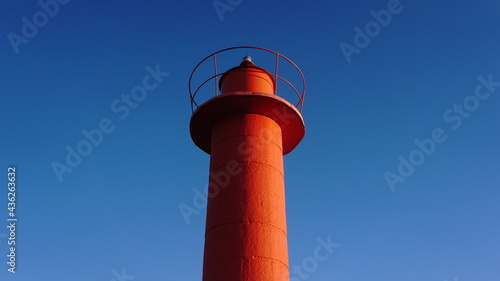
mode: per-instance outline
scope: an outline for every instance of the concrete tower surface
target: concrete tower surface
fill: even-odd
[[[190,124],[190,132],[194,143],[204,151],[210,154],[210,168],[203,268],[203,281],[270,281],[289,280],[283,157],[297,146],[305,134],[305,127],[300,111],[293,105],[276,94],[277,80],[282,78],[259,67],[247,56],[240,65],[213,77],[216,81],[216,96],[207,101],[194,110]],[[274,52],[265,49],[253,47],[236,47],[227,49],[252,48],[262,50],[276,54],[276,71],[279,56],[284,58],[297,69],[304,83],[303,75],[293,62]],[[292,87],[298,93],[300,109],[304,97]],[[192,103],[195,97],[191,92]]]

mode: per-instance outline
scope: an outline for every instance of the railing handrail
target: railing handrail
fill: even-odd
[[[216,52],[206,57],[196,65],[191,74],[189,79],[188,86],[190,97],[191,108],[193,113],[199,106],[195,99],[196,96],[202,87],[206,84],[213,79],[215,79],[215,96],[219,95],[218,77],[224,74],[224,72],[218,73],[217,60],[217,54],[228,51],[236,49],[255,49],[260,50],[274,54],[276,56],[275,63],[275,73],[270,75],[277,79],[281,80],[291,87],[298,97],[298,101],[295,106],[301,113],[303,106],[304,101],[306,86],[305,78],[299,67],[292,61],[288,58],[282,55],[277,52],[267,49],[259,47],[247,46],[238,46],[224,49]],[[301,78],[302,82],[302,91],[297,90],[297,89],[294,85],[284,78],[278,75],[278,70],[279,58],[283,58],[293,66],[297,71]],[[213,58],[214,68],[214,75],[207,79],[199,85],[193,93],[193,91],[191,86],[194,75],[198,68],[206,61],[211,58]],[[278,91],[276,86],[276,95],[278,95]]]

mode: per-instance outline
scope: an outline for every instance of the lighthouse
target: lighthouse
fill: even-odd
[[[292,151],[304,137],[305,126],[301,113],[305,89],[305,81],[299,68],[289,59],[273,51],[256,47],[233,47],[210,55],[195,68],[190,79],[190,93],[193,112],[190,122],[190,131],[193,142],[202,150],[210,155],[209,177],[203,265],[203,281],[289,281],[289,275],[283,156]],[[276,56],[274,73],[258,66],[258,62],[254,62],[251,57],[246,56],[233,67],[222,73],[217,73],[217,62],[222,52],[238,50],[243,48],[266,52]],[[195,92],[191,90],[192,78],[199,65],[212,59],[214,64],[215,74],[207,79]],[[283,60],[294,67],[301,77],[302,91],[298,91],[286,78],[278,75],[278,60]],[[215,81],[215,95],[201,104],[196,101],[197,92],[211,80]],[[295,92],[299,102],[293,104],[278,95],[278,85],[278,81],[284,81],[288,88],[280,86],[279,90]]]

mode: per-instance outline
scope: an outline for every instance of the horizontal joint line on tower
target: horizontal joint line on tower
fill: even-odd
[[[233,224],[256,224],[265,225],[273,228],[278,230],[282,232],[285,236],[286,238],[287,234],[286,231],[279,227],[269,223],[253,221],[237,221],[233,222],[230,222],[222,224],[217,225],[211,228],[206,230],[205,234],[205,238],[208,232],[222,226],[225,226]]]
[[[245,257],[238,257],[241,258],[250,260],[256,258],[261,259],[268,260],[275,263],[279,264],[286,268],[288,271],[289,267],[289,266],[281,261],[277,259],[273,258],[265,257],[261,256],[257,256],[247,257],[243,256]],[[215,260],[211,262],[208,262],[204,265],[208,265],[222,261],[236,259],[234,258],[225,258],[221,259]]]
[[[257,161],[229,161],[225,164],[223,164],[219,166],[214,168],[215,169],[211,169],[210,173],[214,173],[212,172],[215,171],[231,163],[247,164],[251,163],[255,163],[265,165],[270,167],[274,169],[279,172],[284,179],[284,175],[283,172],[273,166],[269,164]]]
[[[232,136],[231,136],[224,138],[220,140],[214,144],[212,144],[212,148],[218,144],[223,141],[231,138],[242,137],[248,137],[246,136],[262,138],[268,140],[274,144],[279,148],[282,153],[283,151],[283,147],[278,144],[271,139],[266,137],[255,135],[234,135]]]

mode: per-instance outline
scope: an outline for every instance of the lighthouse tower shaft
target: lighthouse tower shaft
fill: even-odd
[[[288,280],[288,258],[285,199],[283,155],[291,151],[304,136],[305,128],[301,115],[295,107],[275,94],[276,83],[272,75],[265,70],[255,66],[248,57],[240,65],[226,72],[220,80],[221,94],[204,103],[195,111],[191,120],[190,128],[193,141],[202,149],[210,154],[210,169],[203,269],[203,281],[283,281]]]

